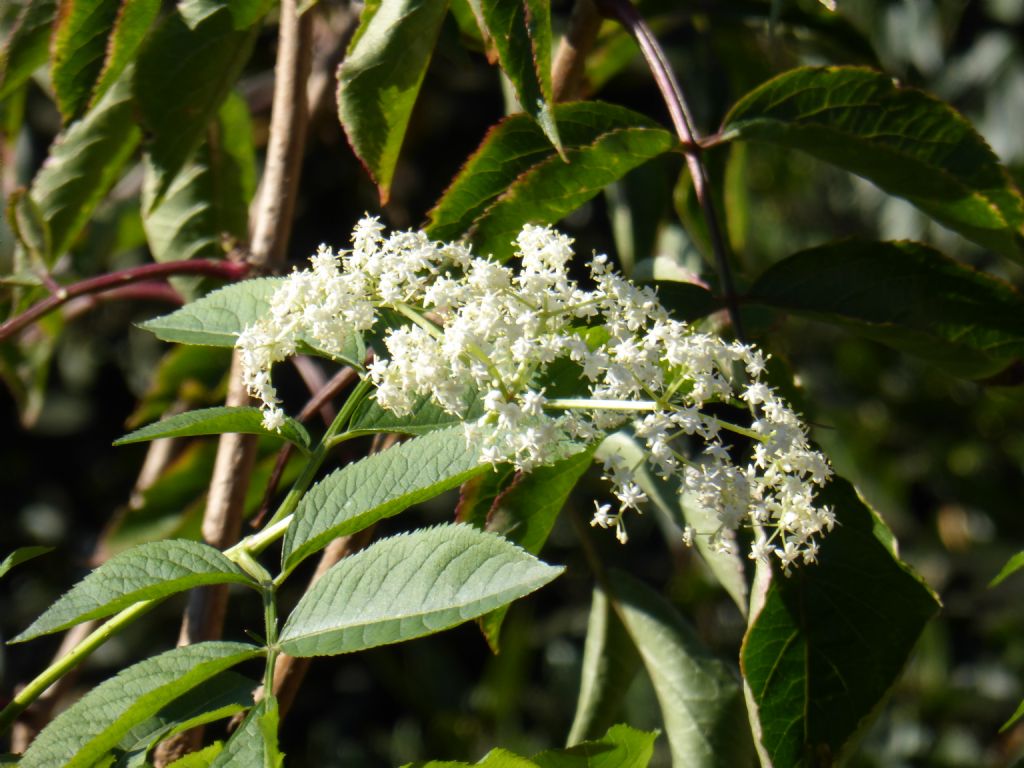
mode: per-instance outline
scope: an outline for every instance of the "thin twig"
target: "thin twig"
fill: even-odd
[[[247,264],[227,261],[197,260],[185,260],[156,264],[149,264],[118,271],[91,278],[60,288],[57,292],[0,325],[0,343],[6,340],[51,312],[77,297],[111,291],[130,284],[177,275],[193,274],[210,276],[230,280],[239,280],[251,270]]]
[[[568,101],[579,98],[585,90],[585,57],[596,41],[601,24],[602,18],[592,0],[576,0],[564,35],[560,41],[552,67],[553,95],[556,102]]]
[[[646,23],[629,0],[597,0],[602,12],[620,22],[636,40],[666,103],[673,125],[682,144],[695,192],[707,226],[722,286],[723,299],[736,336],[742,340],[744,336],[738,302],[724,238],[710,191],[709,178],[701,157],[702,143],[693,127],[694,123],[683,92],[659,43]]]

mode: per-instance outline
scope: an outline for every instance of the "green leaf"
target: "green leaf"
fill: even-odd
[[[1024,298],[1008,284],[963,265],[926,246],[908,242],[883,243],[850,241],[826,245],[798,253],[769,268],[751,287],[747,300],[848,327],[859,333],[935,363],[955,375],[974,377],[991,376],[1024,356]]]
[[[0,99],[5,98],[25,82],[33,73],[47,62],[51,30],[57,14],[57,0],[27,0],[22,7],[0,50]]]
[[[93,88],[103,68],[110,33],[119,14],[121,0],[62,0],[51,39],[51,77],[56,103],[65,121],[79,117],[89,103]]]
[[[400,434],[421,435],[465,421],[476,419],[483,413],[483,405],[479,391],[470,385],[466,390],[463,400],[467,409],[462,417],[456,416],[445,411],[433,401],[430,395],[423,395],[417,398],[409,414],[405,416],[398,416],[391,411],[380,406],[373,397],[364,399],[357,407],[350,422],[349,430],[353,432],[391,432]]]
[[[26,546],[17,549],[6,556],[0,564],[0,578],[3,578],[10,570],[19,565],[54,550],[54,547],[42,546]]]
[[[143,323],[139,326],[151,332],[164,341],[221,347],[233,347],[243,329],[269,314],[271,297],[285,278],[269,277],[251,279],[229,285],[208,294],[167,315]],[[355,333],[348,336],[341,354],[330,354],[309,343],[302,345],[302,350],[321,355],[361,368],[365,354],[361,336]]]
[[[611,571],[608,578],[614,608],[637,648],[653,684],[660,706],[675,765],[720,766],[727,768],[750,764],[753,752],[739,680],[732,667],[714,656],[701,644],[695,632],[674,607],[651,588],[623,572]]]
[[[671,280],[654,280],[649,284],[657,290],[659,299],[664,307],[671,311],[674,318],[687,322],[700,319],[721,309],[723,304],[706,288],[694,283]]]
[[[232,92],[221,106],[215,119],[208,127],[206,141],[197,148],[190,161],[174,178],[160,202],[156,204],[160,174],[147,162],[142,204],[143,220],[148,244],[155,260],[160,262],[198,258],[223,258],[225,251],[224,236],[243,241],[247,237],[248,205],[255,191],[255,157],[250,116],[244,98]]]
[[[194,29],[226,6],[231,14],[235,29],[242,30],[248,28],[263,17],[272,5],[272,0],[229,0],[225,4],[224,0],[179,0],[177,5],[178,11],[190,29]]]
[[[743,97],[727,115],[722,126],[722,139],[762,141],[798,149],[870,180],[887,192],[904,198],[946,226],[995,251],[1024,261],[1024,201],[991,149],[965,118],[943,102],[922,92],[894,84],[890,77],[867,69],[849,67],[799,68],[774,78]]]
[[[548,224],[556,222],[632,169],[676,146],[675,137],[652,121],[633,111],[597,101],[555,105],[554,115],[568,162],[561,160],[540,128],[524,114],[510,117],[493,127],[431,212],[427,231],[433,239],[454,240],[469,232],[481,253],[492,253],[503,260],[513,254],[515,237],[524,223]]]
[[[277,736],[279,716],[277,698],[270,696],[261,699],[252,709],[244,721],[227,742],[223,749],[211,764],[209,768],[280,768],[283,763],[283,755],[278,751]]]
[[[284,570],[289,572],[306,557],[321,549],[336,537],[357,532],[381,519],[398,514],[409,507],[456,487],[469,478],[486,470],[489,466],[479,462],[480,451],[476,446],[468,446],[461,425],[428,433],[339,469],[316,484],[304,495],[295,512],[295,518],[285,534],[282,557]]]
[[[764,763],[779,766],[815,765],[841,761],[891,688],[927,621],[938,611],[939,603],[931,590],[896,557],[894,537],[879,517],[860,500],[852,486],[837,477],[819,495],[819,502],[835,507],[838,525],[822,542],[819,564],[796,569],[788,579],[773,573],[762,607],[751,620],[741,650],[741,665],[749,693],[751,714]]]
[[[584,648],[578,699],[573,722],[567,740],[569,746],[577,744],[602,732],[620,717],[624,695],[632,682],[640,665],[640,657],[622,622],[612,609],[603,590],[596,588],[593,594]]]
[[[160,9],[160,0],[121,0],[120,7],[106,43],[103,67],[92,89],[89,105],[95,104],[120,76],[135,58]]]
[[[163,438],[221,434],[225,433],[264,434],[288,440],[305,453],[309,453],[311,444],[310,437],[304,425],[287,416],[280,432],[268,430],[262,424],[262,410],[254,407],[225,407],[221,406],[181,413],[134,431],[113,442],[115,446],[148,441]]]
[[[222,751],[224,747],[223,742],[217,741],[198,751],[190,753],[179,759],[167,765],[167,768],[209,768]]]
[[[989,587],[994,587],[1001,583],[1012,574],[1024,568],[1024,551],[1021,551],[1012,557],[1003,567],[995,578],[990,582]],[[0,576],[3,572],[3,567],[0,565]]]
[[[637,730],[625,725],[613,725],[602,738],[585,742],[566,749],[545,751],[533,756],[532,760],[541,768],[646,768],[653,755],[653,747],[658,733]],[[688,761],[686,765],[691,766],[696,764]]]
[[[46,265],[52,263],[52,239],[49,226],[39,206],[25,190],[15,190],[7,199],[7,217],[14,235],[25,249],[34,265]]]
[[[36,738],[22,757],[21,768],[50,768],[59,765],[69,768],[84,768],[91,765],[114,747],[131,728],[153,716],[167,704],[204,681],[231,667],[262,654],[262,649],[245,643],[223,642],[204,642],[171,650],[133,665],[94,688],[56,718]]]
[[[168,191],[172,182],[206,134],[207,126],[217,113],[248,59],[258,32],[258,25],[242,30],[235,29],[232,14],[226,7],[205,20],[194,29],[190,29],[178,14],[169,14],[148,38],[139,55],[133,83],[133,90],[142,124],[148,133],[148,158],[155,180],[149,205],[157,205]]]
[[[306,592],[286,622],[279,639],[282,652],[301,657],[346,653],[436,633],[470,620],[539,589],[560,574],[564,568],[547,565],[499,536],[464,525],[452,524],[414,531],[377,542],[366,549],[336,564]]]
[[[410,117],[447,9],[447,0],[384,0],[377,6],[368,6],[361,19],[358,36],[338,70],[338,114],[352,148],[377,185],[382,206],[388,202],[391,183]]]
[[[486,530],[500,534],[532,554],[539,554],[547,540],[558,516],[576,484],[592,463],[594,448],[590,447],[550,465],[538,467],[527,473],[520,473],[509,487],[495,499],[488,516]],[[480,625],[488,644],[496,654],[500,648],[500,630],[509,606],[504,606],[481,617]]]
[[[520,105],[536,122],[550,142],[558,151],[562,151],[558,130],[552,114],[553,100],[551,70],[551,25],[549,0],[478,0],[479,17],[486,28],[486,34],[493,46],[502,69],[508,77]]]
[[[1000,727],[999,732],[1004,733],[1010,728],[1019,720],[1024,716],[1024,700],[1023,700],[1012,716]]]
[[[69,249],[97,206],[117,179],[124,164],[133,153],[141,138],[130,93],[130,72],[126,72],[84,116],[70,125],[51,145],[48,158],[34,179],[30,191],[48,222],[52,238],[52,259],[56,259]]]
[[[226,718],[253,706],[253,693],[257,685],[254,681],[229,670],[207,680],[167,705],[152,717],[138,724],[122,737],[117,748],[123,755],[117,766],[144,765],[147,753],[160,741],[172,735],[199,725]]]
[[[198,586],[225,583],[252,584],[251,580],[240,568],[214,548],[202,543],[185,540],[171,540],[144,544],[118,554],[98,567],[53,604],[23,632],[9,642],[22,642],[69,627],[80,622],[110,615],[139,601],[160,598]]]

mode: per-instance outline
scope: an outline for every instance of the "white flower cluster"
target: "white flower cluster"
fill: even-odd
[[[403,314],[411,322],[386,333],[382,352],[368,368],[379,405],[406,415],[419,397],[428,396],[448,412],[465,418],[467,390],[482,393],[483,416],[467,423],[467,435],[482,446],[482,462],[510,462],[523,471],[558,458],[569,442],[591,442],[629,423],[645,445],[647,461],[660,476],[677,478],[721,523],[711,540],[722,549],[731,549],[741,525],[755,529],[751,558],[777,557],[784,569],[816,560],[819,537],[834,526],[834,512],[815,503],[816,491],[831,476],[827,459],[809,446],[806,427],[771,387],[761,381],[766,359],[756,348],[699,332],[671,318],[651,288],[637,286],[612,271],[605,256],[595,256],[588,266],[595,288],[584,291],[568,274],[572,240],[548,228],[527,225],[517,237],[519,269],[474,256],[462,245],[431,242],[423,233],[396,233],[386,237],[377,219],[365,218],[354,230],[351,249],[339,255],[321,246],[309,270],[293,272],[274,297],[270,314],[239,337],[246,385],[264,404],[266,426],[276,429],[284,418],[270,378],[271,365],[293,353],[300,335],[329,350],[340,349],[347,334],[371,329],[381,307]],[[604,466],[619,505],[598,505],[592,524],[614,528],[620,541],[627,540],[623,515],[647,501],[630,467],[613,455]],[[744,406],[750,423],[737,426],[708,412],[709,404]],[[739,435],[740,449],[725,435]],[[545,386],[565,396],[548,396]]]

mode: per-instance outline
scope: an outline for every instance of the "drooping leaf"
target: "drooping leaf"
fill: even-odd
[[[747,300],[849,327],[854,331],[930,361],[956,375],[974,377],[993,375],[1024,356],[1024,298],[1010,285],[965,266],[924,245],[908,242],[865,242],[849,241],[822,246],[798,253],[770,267],[752,286]]]
[[[262,425],[262,410],[254,407],[226,407],[222,406],[180,413],[134,431],[113,442],[115,446],[148,441],[162,438],[221,434],[225,433],[264,434],[286,439],[307,454],[311,446],[310,436],[303,425],[291,417],[286,417],[279,433],[269,430]]]
[[[943,102],[919,91],[897,85],[885,74],[855,67],[810,67],[788,71],[748,93],[732,109],[722,124],[722,138],[769,142],[801,150],[873,181],[883,190],[906,199],[944,225],[993,250],[1024,261],[1024,200],[987,144],[966,119]]]
[[[188,26],[194,29],[226,6],[231,14],[235,29],[242,30],[248,28],[263,17],[272,5],[272,0],[230,0],[226,3],[222,0],[180,0],[177,4],[178,11]]]
[[[280,768],[283,764],[283,756],[278,749],[277,740],[279,718],[277,698],[273,696],[263,698],[254,706],[241,725],[226,743],[223,749],[211,764],[210,768]]]
[[[93,211],[118,178],[123,165],[133,153],[141,137],[135,117],[130,91],[130,72],[126,72],[82,118],[72,123],[51,145],[48,158],[34,179],[29,191],[48,221],[52,239],[52,258],[56,259],[66,252],[91,216]]]
[[[0,564],[0,580],[13,568],[28,561],[52,551],[55,548],[46,546],[27,546],[16,549],[6,556]]]
[[[677,142],[670,133],[647,118],[628,109],[598,102],[584,102],[555,105],[554,115],[568,162],[561,160],[540,128],[525,115],[512,115],[492,129],[431,212],[427,231],[433,239],[454,240],[469,232],[481,253],[493,253],[497,258],[508,258],[514,251],[513,241],[524,223],[554,223],[599,193],[603,187],[650,159],[674,148]]]
[[[613,571],[608,574],[613,606],[638,650],[656,692],[675,764],[693,766],[720,766],[727,768],[749,764],[753,755],[753,745],[749,732],[740,683],[732,667],[712,655],[701,643],[692,628],[672,605],[648,586],[623,572]]]
[[[232,671],[228,670],[202,683],[167,705],[152,717],[138,724],[122,737],[116,749],[122,754],[114,768],[132,768],[145,765],[146,755],[160,741],[172,735],[202,724],[226,718],[253,706],[253,693],[257,685],[254,681]]]
[[[164,341],[222,347],[233,347],[242,331],[269,313],[271,299],[284,278],[268,277],[247,280],[229,285],[208,294],[171,313],[140,324],[142,328],[151,332]],[[365,352],[361,336],[354,332],[347,337],[341,354],[330,354],[318,348],[311,342],[301,346],[301,350],[323,355],[361,368]]]
[[[475,419],[483,413],[483,405],[479,391],[474,387],[467,387],[463,400],[466,407],[465,413],[460,417],[446,412],[427,395],[420,396],[412,407],[410,415],[398,416],[391,411],[381,407],[372,396],[362,401],[353,414],[349,427],[350,431],[367,432],[392,432],[401,434],[420,435],[456,424],[461,421]]]
[[[354,533],[381,519],[397,514],[411,506],[452,488],[489,467],[479,462],[479,447],[467,444],[463,429],[457,426],[428,433],[339,469],[315,485],[304,495],[295,512],[295,518],[285,534],[282,557],[284,570],[289,571],[306,557],[324,547],[334,538]]]
[[[26,0],[0,49],[0,99],[5,98],[27,80],[35,71],[47,62],[51,29],[57,14],[57,0]]]
[[[622,724],[611,726],[603,737],[575,745],[565,749],[545,751],[533,756],[532,760],[541,768],[646,768],[653,755],[653,747],[658,733],[641,731]]]
[[[1002,568],[997,576],[993,578],[989,585],[991,588],[1001,583],[1007,578],[1016,572],[1024,568],[1024,551],[1013,556]],[[0,566],[0,575],[2,575],[2,566]]]
[[[89,102],[93,88],[103,68],[110,33],[119,14],[121,0],[61,0],[60,8],[51,38],[51,78],[57,105],[65,121],[79,117]]]
[[[262,653],[262,649],[245,643],[225,642],[205,642],[173,649],[135,664],[94,688],[56,718],[36,737],[22,757],[21,768],[51,768],[58,765],[68,768],[85,768],[92,765],[117,744],[131,728],[153,716],[167,704],[206,680],[233,666]]]
[[[145,37],[156,18],[161,6],[159,0],[121,0],[119,9],[105,46],[105,58],[102,69],[92,88],[89,104],[95,104],[119,77],[134,59]]]
[[[479,17],[486,28],[486,36],[494,47],[500,64],[515,92],[516,98],[523,110],[534,119],[554,147],[561,152],[558,128],[552,114],[553,100],[551,70],[551,25],[549,0],[478,0]]]
[[[358,36],[338,70],[338,114],[352,148],[377,185],[382,205],[387,203],[394,171],[412,111],[447,9],[447,0],[384,0],[364,11]]]
[[[251,584],[251,580],[240,568],[214,548],[202,543],[184,540],[172,540],[144,544],[116,555],[93,571],[58,600],[11,642],[23,642],[39,636],[61,630],[86,620],[108,616],[139,601],[159,598],[198,586],[223,583]]]
[[[586,448],[571,456],[550,465],[538,467],[517,477],[510,487],[498,496],[491,507],[485,530],[500,534],[532,554],[539,554],[571,492],[583,474],[591,466],[594,448]],[[503,606],[481,617],[480,626],[489,645],[496,654],[500,648],[500,631],[509,606]]]
[[[244,99],[233,92],[226,99],[208,128],[206,141],[198,147],[191,159],[174,178],[161,201],[155,205],[161,175],[147,162],[142,206],[143,221],[149,246],[155,260],[159,262],[197,258],[220,258],[225,254],[224,237],[242,240],[247,236],[248,207],[255,190],[255,153],[253,145],[251,120]]]
[[[139,109],[139,116],[148,136],[147,150],[155,181],[149,203],[151,207],[160,202],[176,176],[205,135],[208,125],[217,113],[249,57],[258,29],[256,25],[240,30],[235,28],[232,14],[226,6],[191,30],[177,13],[169,14],[149,36],[140,52],[133,82],[133,93]]]
[[[741,651],[741,666],[749,690],[752,721],[756,718],[762,762],[779,766],[815,765],[841,760],[894,683],[920,633],[939,606],[935,594],[896,557],[893,536],[882,520],[860,500],[852,486],[837,477],[819,494],[819,502],[835,507],[838,525],[822,542],[819,564],[796,569],[789,578],[773,575],[760,610],[752,617]]]
[[[560,574],[563,568],[547,565],[499,536],[457,523],[414,531],[377,542],[361,552],[339,562],[308,590],[287,620],[279,638],[283,652],[300,657],[346,653],[435,633],[472,619],[539,589]]]
[[[578,698],[573,722],[567,740],[569,746],[577,744],[602,732],[619,719],[623,704],[624,692],[628,689],[640,666],[640,657],[628,633],[610,604],[603,590],[594,589],[585,641]]]

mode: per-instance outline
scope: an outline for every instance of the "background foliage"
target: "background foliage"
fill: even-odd
[[[1024,755],[1024,722],[999,732],[1024,696],[1024,583],[1019,574],[987,586],[1024,540],[1018,499],[1024,498],[1020,304],[1022,212],[986,169],[992,157],[968,135],[957,165],[960,187],[924,173],[931,158],[867,154],[849,135],[935,138],[934,125],[957,132],[943,101],[967,117],[1020,186],[1024,177],[1024,4],[1010,0],[971,2],[848,0],[833,14],[813,2],[673,3],[639,3],[684,86],[700,133],[724,139],[704,155],[727,237],[747,334],[772,353],[778,383],[815,427],[814,438],[896,534],[901,555],[941,597],[944,608],[925,630],[903,675],[849,763],[860,766],[1010,766]],[[324,0],[316,5],[310,122],[288,255],[298,264],[321,242],[339,244],[364,211],[378,211],[392,228],[424,226],[435,238],[457,238],[473,224],[478,244],[498,255],[522,217],[556,221],[577,239],[577,253],[608,252],[634,277],[698,276],[720,293],[707,230],[680,157],[660,95],[632,40],[607,20],[587,61],[588,95],[617,106],[600,111],[590,102],[551,108],[553,84],[516,64],[551,51],[545,35],[495,37],[494,55],[512,80],[500,80],[466,3],[367,3],[365,30],[352,40],[357,9]],[[1,5],[0,123],[6,217],[0,228],[4,313],[12,315],[45,294],[38,277],[42,265],[62,284],[155,261],[220,257],[247,238],[247,212],[266,151],[278,12],[255,0],[215,12],[204,2],[69,3],[55,23],[53,2]],[[214,448],[212,438],[189,441],[148,488],[134,490],[145,447],[110,448],[111,441],[175,408],[223,403],[227,349],[168,346],[132,325],[168,311],[165,291],[123,302],[77,299],[0,348],[0,371],[7,385],[0,479],[6,510],[2,552],[39,543],[59,549],[0,581],[3,638],[18,634],[92,565],[142,540],[198,536]],[[586,632],[601,618],[577,535],[564,513],[552,529],[543,558],[567,566],[564,576],[509,611],[495,656],[474,625],[349,657],[318,659],[283,727],[281,746],[291,765],[396,765],[429,757],[474,760],[496,744],[525,755],[562,745],[573,724]],[[630,595],[634,579],[658,587],[690,619],[701,642],[724,658],[737,659],[747,623],[731,596],[691,552],[664,545],[663,519],[654,513],[632,524],[629,547],[597,536],[597,557],[617,567],[615,590]],[[659,676],[634,675],[645,655],[662,659],[667,651],[645,645],[656,605],[607,630],[613,679],[624,681],[624,709],[596,721],[661,728]],[[176,635],[182,603],[169,601],[91,658],[77,682],[80,693],[133,661],[165,649]],[[774,76],[804,64],[870,66],[849,76],[841,104],[827,114],[773,111],[780,89],[814,90],[809,71],[736,102]],[[857,543],[874,519],[846,485],[835,488],[858,513],[839,532],[868,578],[893,561]],[[2,649],[3,691],[46,665],[58,642],[51,639]],[[456,497],[450,492],[380,526],[383,534],[450,520]],[[359,99],[376,91],[374,56],[410,74],[387,82],[389,114],[369,117]],[[884,642],[898,620],[925,609],[890,595],[904,610],[880,617],[868,607],[854,624]],[[924,91],[908,117],[891,105],[865,123],[858,107],[894,99],[891,78]],[[274,462],[274,443],[262,442],[247,508],[255,513]],[[485,137],[492,143],[466,164],[499,169],[487,184],[449,185]],[[590,472],[566,502],[584,513],[603,486]],[[705,316],[710,297],[694,289],[678,300],[680,311]],[[180,296],[195,297],[215,283],[194,276],[173,278]],[[233,599],[228,626],[245,627],[254,605]],[[492,29],[528,23],[487,3]],[[782,615],[796,587],[787,581],[766,599]],[[306,396],[298,375],[281,371],[290,404]],[[553,3],[554,41],[565,27],[572,8]],[[340,107],[349,140],[339,126],[334,77],[352,97]],[[398,18],[406,22],[383,48],[374,35]],[[659,737],[652,765],[671,765],[670,745]],[[517,96],[530,113],[499,123]],[[756,679],[759,659],[746,652],[744,667]],[[857,245],[862,241],[912,240],[919,244]],[[780,765],[800,759],[779,744]],[[298,578],[281,600],[299,601]],[[338,463],[366,449],[343,446]]]

